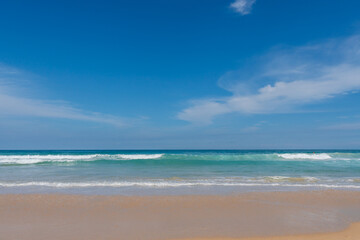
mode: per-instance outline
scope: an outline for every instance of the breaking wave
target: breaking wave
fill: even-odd
[[[237,162],[250,163],[276,161],[317,161],[360,160],[360,152],[337,152],[303,153],[299,152],[283,153],[270,152],[258,153],[259,152],[236,153],[214,152],[216,153],[206,152],[202,153],[196,152],[186,152],[182,153],[155,153],[147,154],[143,153],[129,154],[74,154],[47,154],[9,155],[11,154],[0,155],[0,165],[14,165],[35,164],[70,163],[93,162],[113,162],[130,161],[139,160],[137,161],[156,160],[153,164],[185,164],[189,165],[194,164],[231,164]]]
[[[107,160],[126,160],[149,159],[156,159],[160,158],[165,154],[89,154],[87,155],[0,155],[0,164],[32,164],[48,162],[59,162],[57,163],[66,162],[86,161]]]
[[[276,154],[280,157],[286,159],[304,159],[321,160],[327,160],[332,158],[329,154],[325,153],[314,154],[302,153],[287,153],[283,154]]]

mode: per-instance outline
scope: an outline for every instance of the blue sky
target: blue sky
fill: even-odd
[[[271,0],[126,1],[4,1],[0,2],[0,149],[209,149],[320,148],[360,148],[360,27],[360,1],[350,0],[339,1],[325,0]]]

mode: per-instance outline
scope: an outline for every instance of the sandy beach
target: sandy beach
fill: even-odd
[[[360,240],[360,0],[333,1],[315,0],[282,1],[250,0],[177,1],[73,0],[52,1],[0,0],[0,240]]]
[[[360,192],[352,191],[314,191],[312,192],[285,192],[247,193],[235,195],[199,196],[192,195],[184,196],[111,196],[46,194],[35,195],[19,194],[6,194],[0,195],[0,224],[1,240],[82,239],[149,239],[232,239],[307,239],[311,240],[326,239],[360,239],[359,224],[351,224],[360,221]],[[286,237],[270,237],[272,236],[288,236]]]
[[[264,237],[242,238],[198,238],[186,239],[189,240],[358,240],[360,237],[360,223],[354,223],[349,227],[345,230],[339,232],[329,233],[318,234],[298,235],[279,236],[271,237]]]

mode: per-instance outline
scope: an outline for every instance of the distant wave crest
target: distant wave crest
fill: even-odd
[[[0,155],[0,164],[33,164],[45,162],[68,162],[85,161],[108,160],[126,160],[149,159],[154,159],[161,158],[164,154],[89,154],[87,155]]]
[[[322,160],[327,160],[332,158],[329,154],[325,153],[314,154],[302,153],[287,153],[283,154],[276,154],[280,157],[286,159],[305,159]]]
[[[141,161],[150,160],[160,160],[152,162],[152,164],[185,164],[189,165],[194,164],[206,164],[210,162],[213,164],[222,164],[238,162],[244,162],[256,164],[257,162],[270,161],[336,161],[341,160],[356,161],[360,160],[360,152],[337,152],[303,153],[299,152],[277,153],[256,153],[201,153],[194,153],[135,153],[127,154],[123,153],[115,154],[110,153],[106,154],[47,154],[11,155],[0,155],[0,165],[13,165],[36,164],[45,164],[78,163],[106,161],[108,163],[119,163],[122,161],[132,161],[137,160]]]

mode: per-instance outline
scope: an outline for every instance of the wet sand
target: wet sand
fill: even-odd
[[[360,221],[360,192],[342,191],[316,191],[312,192],[284,192],[250,193],[236,195],[220,196],[101,196],[46,194],[34,195],[20,194],[16,195],[10,194],[0,195],[0,240],[23,240],[62,239],[67,240],[84,239],[88,240],[103,239],[139,239],[143,240],[168,239],[244,239],[295,240],[306,239],[310,240],[333,239],[360,239],[359,224],[355,224],[347,230],[343,231],[352,223]],[[252,238],[266,236],[271,238]],[[270,237],[272,236],[288,236],[286,237]]]

